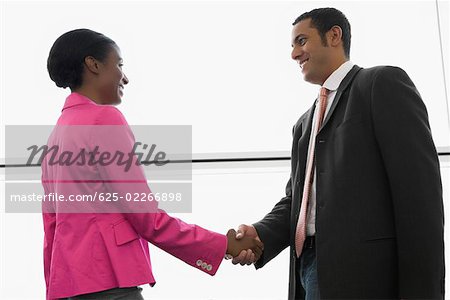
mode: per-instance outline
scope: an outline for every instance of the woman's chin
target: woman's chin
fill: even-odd
[[[117,105],[121,103],[122,101],[123,93],[120,91],[119,91],[114,100],[112,104],[111,102],[112,105]]]

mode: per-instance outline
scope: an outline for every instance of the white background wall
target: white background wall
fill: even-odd
[[[104,33],[116,41],[122,51],[124,69],[130,80],[120,107],[131,124],[193,124],[193,153],[289,150],[290,146],[291,128],[302,112],[311,106],[319,87],[304,82],[298,66],[291,58],[291,24],[298,15],[313,8],[332,5],[345,12],[352,25],[352,41],[351,60],[360,66],[397,65],[405,69],[417,86],[428,108],[435,141],[438,146],[450,146],[450,133],[442,72],[442,66],[435,1],[408,1],[292,2],[220,1],[187,2],[111,1],[89,2],[85,1],[21,2],[3,2],[1,20],[2,84],[1,95],[4,114],[3,124],[55,124],[68,91],[56,87],[47,74],[46,63],[49,50],[56,38],[66,31],[84,27]],[[448,0],[443,12],[446,22],[442,27],[446,54],[450,53],[448,23]]]
[[[124,69],[130,81],[120,108],[131,124],[193,124],[193,152],[210,154],[235,152],[286,151],[290,149],[292,125],[304,111],[312,105],[318,87],[305,83],[296,64],[290,58],[290,41],[291,23],[301,13],[317,7],[334,6],[346,14],[352,26],[352,61],[361,66],[396,65],[405,69],[417,86],[428,108],[435,143],[440,147],[450,147],[449,111],[446,101],[435,1],[367,2],[317,1],[303,2],[219,1],[200,2],[106,1],[2,2],[0,8],[0,121],[2,135],[5,125],[35,125],[55,123],[68,91],[56,88],[46,73],[46,61],[49,49],[56,38],[64,32],[77,28],[90,28],[110,36],[121,47],[125,65]],[[193,179],[193,213],[176,215],[183,219],[220,232],[243,223],[251,223],[263,217],[282,196],[289,173],[288,162],[283,163],[216,165],[195,168]],[[152,246],[152,260],[157,283],[154,288],[146,287],[144,294],[148,299],[287,299],[288,257],[286,251],[263,269],[256,272],[252,267],[233,266],[225,260],[216,277],[210,277]],[[40,214],[6,214],[2,212],[0,216],[1,233],[0,238],[0,299],[44,299],[44,282],[42,270],[42,223]],[[444,55],[449,53],[449,1],[439,2]],[[450,162],[442,162],[442,174],[446,201],[450,200]],[[0,191],[2,207],[4,202],[4,177],[1,177]],[[448,55],[443,59],[448,81]],[[4,144],[0,143],[0,158],[4,158]]]

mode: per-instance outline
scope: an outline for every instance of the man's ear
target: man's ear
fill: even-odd
[[[334,25],[327,33],[328,46],[329,45],[335,47],[341,44],[342,44],[342,30],[340,26]]]
[[[95,59],[95,58],[91,56],[87,56],[86,58],[85,56],[84,62],[86,66],[87,69],[91,72],[97,74],[99,73],[99,61]]]

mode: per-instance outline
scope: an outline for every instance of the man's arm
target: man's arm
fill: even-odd
[[[443,299],[444,274],[443,209],[442,190],[438,157],[432,138],[425,106],[413,83],[405,72],[399,68],[387,67],[380,70],[375,76],[371,92],[371,104],[374,133],[378,143],[391,189],[391,194],[395,220],[399,266],[399,298]]]

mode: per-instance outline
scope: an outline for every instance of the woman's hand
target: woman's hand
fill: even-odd
[[[230,229],[227,233],[227,239],[228,241],[226,254],[228,254],[234,257],[238,256],[243,250],[251,250],[255,255],[255,261],[258,260],[262,253],[264,247],[263,243],[255,238],[250,237],[246,236],[240,239],[236,239],[236,232],[234,229]]]

